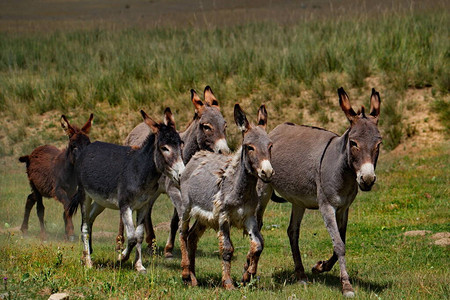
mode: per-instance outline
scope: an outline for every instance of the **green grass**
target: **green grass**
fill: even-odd
[[[118,211],[107,210],[98,218],[94,226],[93,242],[94,252],[94,268],[88,271],[80,265],[81,242],[69,243],[63,240],[64,231],[60,204],[53,200],[45,200],[46,209],[46,222],[50,241],[43,243],[38,240],[38,222],[34,210],[31,218],[29,238],[24,239],[16,228],[20,225],[28,189],[22,164],[2,159],[0,178],[1,201],[0,206],[0,228],[4,231],[0,236],[0,275],[8,278],[7,288],[12,298],[47,298],[51,292],[68,291],[74,298],[83,297],[87,299],[110,298],[171,298],[175,299],[206,298],[248,299],[271,298],[333,299],[341,297],[338,265],[329,274],[311,275],[310,268],[317,260],[328,258],[332,251],[331,241],[318,211],[308,211],[304,218],[300,239],[300,245],[304,262],[310,282],[306,287],[296,284],[293,275],[293,265],[286,231],[289,219],[290,205],[270,203],[265,216],[263,233],[265,240],[265,247],[258,270],[259,279],[248,286],[229,292],[220,287],[221,268],[216,234],[209,230],[200,241],[198,250],[197,271],[200,286],[196,288],[185,287],[181,279],[180,254],[177,242],[174,260],[166,260],[161,254],[168,231],[163,222],[168,222],[172,211],[170,201],[165,197],[158,200],[154,209],[154,224],[158,224],[156,256],[144,256],[144,264],[149,272],[141,276],[134,271],[130,262],[120,265],[115,262],[117,254],[114,248],[114,235],[117,229]],[[347,259],[350,277],[359,299],[445,299],[449,297],[449,248],[434,245],[430,234],[423,237],[404,237],[403,232],[411,230],[429,230],[434,233],[450,231],[449,219],[450,209],[449,204],[450,192],[448,187],[450,162],[448,154],[450,145],[446,143],[438,147],[401,157],[385,153],[381,155],[377,172],[378,180],[372,192],[359,194],[351,209],[348,228]],[[232,267],[232,277],[239,282],[249,242],[239,230],[232,230],[232,239],[236,249]],[[75,227],[79,229],[79,214],[75,218]]]
[[[331,106],[321,102],[327,97],[336,98],[336,88],[357,89],[352,98],[368,94],[372,86],[367,84],[368,77],[379,77],[382,99],[390,90],[401,94],[408,88],[433,87],[437,94],[445,98],[448,94],[448,72],[450,68],[448,56],[448,34],[449,15],[444,11],[423,12],[413,11],[407,13],[391,11],[381,15],[337,16],[331,18],[301,19],[295,24],[281,25],[268,22],[222,27],[176,29],[172,28],[120,28],[113,30],[99,28],[67,31],[24,33],[0,33],[0,105],[3,116],[14,117],[18,127],[25,115],[43,114],[50,111],[82,113],[100,110],[106,106],[121,112],[133,112],[148,106],[156,116],[167,106],[171,106],[181,125],[191,119],[187,92],[192,88],[202,89],[206,84],[211,85],[225,112],[230,111],[235,102],[244,99],[258,99],[277,109],[277,113],[271,115],[271,124],[277,124],[286,120],[296,121],[297,113],[289,113],[301,102],[314,113],[329,106],[336,110],[336,100]],[[400,136],[406,135],[402,130],[390,130],[391,124],[386,122],[383,129],[386,136],[392,135],[393,147]],[[122,136],[112,135],[108,141],[121,142]],[[301,91],[312,91],[309,97],[301,96]],[[140,114],[135,113],[131,118],[137,123]],[[256,112],[258,104],[251,108]]]

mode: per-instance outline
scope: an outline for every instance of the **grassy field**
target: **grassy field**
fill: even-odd
[[[47,298],[53,292],[66,291],[74,298],[94,299],[105,298],[121,299],[160,298],[186,299],[211,298],[240,299],[245,298],[332,299],[341,297],[338,265],[328,274],[314,275],[309,271],[316,261],[328,258],[332,252],[332,244],[319,213],[311,210],[305,216],[300,237],[300,247],[310,283],[306,286],[297,285],[293,276],[293,264],[286,232],[290,214],[290,204],[271,203],[266,212],[263,231],[266,245],[260,261],[257,280],[232,292],[220,288],[221,269],[216,234],[209,230],[200,241],[197,264],[198,288],[185,287],[181,281],[180,252],[175,250],[175,259],[167,260],[162,255],[172,210],[169,198],[161,196],[153,212],[158,247],[143,260],[148,272],[144,275],[136,274],[130,262],[117,265],[114,240],[118,224],[118,212],[109,210],[100,215],[93,227],[94,268],[88,271],[80,265],[81,243],[65,243],[61,204],[45,199],[48,241],[40,242],[38,220],[32,211],[29,238],[23,238],[19,229],[29,188],[24,168],[16,159],[45,143],[63,146],[67,140],[59,126],[59,118],[63,112],[76,124],[85,123],[90,112],[96,114],[90,139],[120,143],[140,120],[138,110],[143,108],[152,116],[160,118],[165,107],[170,105],[180,130],[192,118],[193,110],[188,91],[193,87],[200,93],[206,84],[211,86],[229,123],[228,142],[234,149],[241,139],[232,119],[232,106],[238,101],[251,117],[262,102],[267,105],[270,129],[285,121],[324,127],[341,134],[349,125],[338,105],[336,89],[342,85],[349,94],[354,107],[369,106],[370,87],[379,90],[382,98],[380,122],[383,144],[377,171],[377,183],[371,193],[360,193],[351,208],[347,238],[347,266],[357,297],[363,299],[450,299],[449,246],[437,246],[435,234],[450,231],[450,142],[450,88],[449,5],[439,1],[408,6],[409,1],[398,1],[398,7],[385,0],[349,11],[353,1],[304,1],[305,8],[286,1],[260,1],[261,8],[239,1],[205,3],[204,14],[196,14],[197,1],[116,1],[107,11],[103,0],[41,3],[47,9],[34,14],[37,1],[0,2],[0,276],[7,279],[1,287],[12,299]],[[232,266],[233,279],[239,282],[249,242],[238,230],[232,230],[232,238],[236,250]],[[141,15],[153,16],[156,10],[164,20],[150,19],[143,25]],[[410,230],[429,230],[424,236],[404,236]],[[77,234],[80,223],[78,214],[74,219]]]

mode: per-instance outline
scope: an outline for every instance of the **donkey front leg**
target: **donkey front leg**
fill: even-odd
[[[149,206],[145,206],[144,208],[137,211],[137,218],[136,222],[137,226],[135,231],[136,245],[136,255],[134,265],[135,263],[135,268],[138,272],[145,273],[146,271],[147,270],[143,267],[142,260],[142,243],[144,239],[144,218],[149,214],[148,207]]]
[[[255,216],[251,216],[246,220],[245,225],[251,240],[250,245],[250,249],[247,256],[247,261],[244,267],[244,272],[242,280],[243,284],[250,282],[251,279],[256,275],[259,258],[263,250],[264,245],[264,241],[262,236],[260,233],[258,224],[256,220]]]
[[[295,266],[295,274],[296,278],[300,283],[305,284],[308,280],[305,272],[301,257],[299,246],[299,239],[300,227],[303,216],[305,211],[305,207],[298,206],[293,204],[291,211],[290,223],[287,232],[289,238],[291,250]]]
[[[219,248],[222,258],[222,265],[223,269],[222,276],[222,284],[225,289],[229,290],[234,289],[234,285],[231,276],[231,260],[233,255],[234,249],[230,237],[230,223],[226,220],[219,220]]]
[[[345,245],[346,239],[346,233],[348,217],[348,208],[344,210],[338,210],[336,214],[336,218],[338,225],[339,231],[341,238]],[[316,273],[320,273],[330,271],[338,260],[338,257],[335,251],[333,251],[333,255],[326,261],[320,261],[313,267],[312,272]]]
[[[57,200],[63,204],[64,208],[63,218],[65,225],[65,239],[69,240],[71,242],[75,241],[74,228],[71,215],[69,217],[69,212],[70,200],[67,194],[63,189],[59,188],[58,187],[55,191],[55,195]]]
[[[122,220],[124,224],[125,229],[127,236],[127,245],[125,249],[119,254],[118,259],[120,261],[124,262],[128,260],[132,250],[136,244],[137,240],[135,236],[135,232],[134,225],[132,217],[132,211],[130,207],[129,206],[125,206],[120,208]]]
[[[340,276],[342,287],[342,292],[345,297],[354,297],[354,291],[351,284],[349,280],[349,276],[346,269],[345,250],[345,244],[341,236],[336,218],[336,212],[335,208],[328,204],[322,204],[319,208],[324,220],[327,229],[331,237],[333,243],[333,247],[338,259],[340,267]]]

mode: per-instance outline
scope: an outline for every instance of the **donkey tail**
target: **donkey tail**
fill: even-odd
[[[273,191],[271,196],[271,200],[277,203],[287,203],[288,201],[281,197],[277,195],[276,195],[275,191]]]
[[[81,203],[83,197],[81,197],[81,193],[80,189],[78,189],[76,194],[74,195],[70,201],[68,212],[69,217],[72,217],[77,211],[78,207]]]
[[[26,155],[24,156],[19,157],[19,161],[23,163],[26,163],[27,169],[30,163],[30,159],[29,155]]]

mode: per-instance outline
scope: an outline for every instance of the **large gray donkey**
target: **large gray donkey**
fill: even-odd
[[[341,136],[317,127],[300,126],[290,123],[280,124],[269,135],[273,142],[272,163],[275,173],[270,184],[259,183],[258,188],[261,198],[261,202],[257,212],[259,223],[262,227],[262,216],[274,189],[284,198],[293,204],[288,232],[295,267],[296,278],[305,283],[307,279],[302,262],[298,243],[301,220],[306,209],[319,209],[322,215],[327,229],[332,239],[334,251],[332,257],[326,261],[320,261],[314,266],[312,271],[320,273],[331,270],[335,263],[339,260],[340,274],[344,296],[351,297],[355,295],[346,269],[345,254],[345,241],[349,207],[356,197],[359,188],[364,191],[370,191],[376,179],[375,172],[381,141],[381,136],[377,126],[380,109],[380,98],[379,93],[372,89],[370,112],[367,116],[363,106],[357,114],[352,108],[348,96],[342,87],[338,91],[340,105],[350,123],[350,128]]]
[[[255,215],[258,199],[256,187],[258,178],[268,183],[274,173],[270,162],[272,143],[265,130],[267,119],[267,113],[264,105],[258,110],[258,126],[250,125],[244,113],[237,103],[234,109],[234,117],[236,123],[243,133],[242,147],[233,155],[224,155],[203,151],[196,154],[187,165],[181,180],[181,188],[182,202],[174,203],[180,217],[180,246],[182,254],[182,277],[185,282],[194,286],[198,284],[195,275],[195,254],[198,240],[207,228],[211,227],[219,231],[219,242],[223,268],[222,285],[227,289],[234,288],[230,273],[232,256],[234,251],[230,236],[230,227],[245,228],[251,238],[251,244],[244,270],[242,281],[246,283],[256,274],[259,257],[263,249],[263,239],[259,231]],[[189,218],[195,218],[196,221],[189,230]]]
[[[204,101],[201,100],[195,90],[191,89],[191,100],[195,108],[195,113],[193,119],[187,126],[186,130],[180,133],[180,137],[184,141],[183,156],[183,161],[186,165],[193,155],[200,150],[205,150],[218,153],[228,153],[229,149],[226,140],[226,130],[227,124],[220,110],[219,102],[215,96],[210,86],[206,86],[204,90]],[[150,208],[144,222],[146,233],[146,240],[150,249],[155,237],[151,217],[152,208],[154,203],[161,193],[167,193],[173,202],[180,202],[181,196],[179,188],[169,179],[166,176],[162,175],[159,181],[159,187],[157,192],[152,195],[149,201]],[[126,146],[140,147],[150,133],[149,127],[144,123],[140,123],[130,132],[125,141]],[[171,222],[171,230],[164,251],[165,257],[169,258],[173,257],[172,251],[173,251],[175,237],[178,229],[179,217],[175,208]],[[117,240],[119,247],[123,242],[123,223],[121,220]]]

